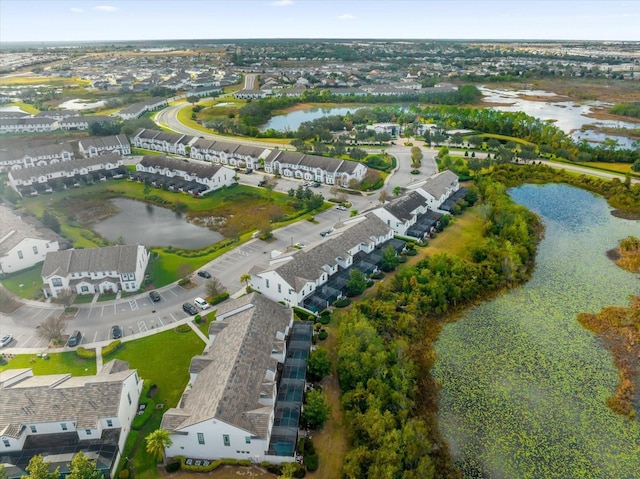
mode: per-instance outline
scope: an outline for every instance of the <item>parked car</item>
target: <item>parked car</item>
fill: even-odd
[[[196,307],[192,304],[187,302],[188,303],[184,303],[182,307],[184,312],[191,315],[196,315],[198,311],[197,311]]]
[[[250,168],[247,168],[245,172],[245,174],[250,174],[254,171]]]
[[[264,180],[262,180],[258,182],[258,187],[264,187],[266,183]]]
[[[80,331],[76,330],[70,336],[67,342],[67,346],[70,347],[74,347],[79,345],[81,341],[82,337],[82,335]]]
[[[194,299],[194,304],[203,310],[209,308],[209,305],[205,299],[198,297]]]
[[[122,330],[120,327],[120,326],[115,325],[111,327],[111,335],[112,339],[120,339],[122,336]]]
[[[314,182],[311,186],[315,188],[317,188],[321,186],[322,185],[318,182]]]
[[[299,242],[297,243],[295,243],[294,247],[301,249],[305,247],[306,245],[305,243]]]
[[[328,235],[333,231],[331,230],[327,230],[320,232],[320,234],[323,238],[324,237]]]
[[[161,300],[161,297],[158,292],[154,290],[154,291],[149,292],[149,297],[153,302],[157,302]]]
[[[210,277],[211,279],[211,275],[209,272],[202,270],[201,270],[197,272],[197,275],[201,277],[209,279]]]
[[[0,347],[4,347],[11,343],[11,342],[13,339],[11,333],[0,338]]]
[[[341,211],[345,211],[348,209],[344,206],[340,205],[336,207],[336,209]]]

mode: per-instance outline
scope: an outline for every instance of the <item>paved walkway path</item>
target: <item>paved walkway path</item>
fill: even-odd
[[[209,338],[199,329],[197,324],[196,324],[192,321],[187,322],[187,323],[191,328],[205,343],[206,344],[208,344],[209,340]]]
[[[102,345],[96,345],[96,373],[100,373],[103,367],[102,349]]]

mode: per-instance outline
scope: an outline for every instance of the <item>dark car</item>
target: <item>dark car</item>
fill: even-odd
[[[324,237],[330,234],[331,232],[331,230],[328,230],[320,232],[320,234],[323,238]]]
[[[258,186],[260,187],[264,187],[266,183],[264,180],[262,180],[258,182]]]
[[[201,270],[197,272],[198,276],[209,279],[210,277],[211,279],[211,275],[209,272]]]
[[[120,339],[122,336],[122,329],[118,326],[116,325],[111,327],[111,337],[114,339]]]
[[[152,291],[149,293],[149,297],[153,302],[157,302],[161,300],[161,297],[157,291]]]
[[[68,340],[67,345],[69,347],[74,347],[79,345],[81,341],[82,337],[81,332],[76,330],[70,336]]]
[[[182,307],[184,311],[188,314],[192,315],[196,315],[198,312],[196,307],[192,304],[187,302],[188,303],[184,303]]]

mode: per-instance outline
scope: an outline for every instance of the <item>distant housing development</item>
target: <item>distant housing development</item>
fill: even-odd
[[[75,158],[72,146],[68,144],[53,144],[45,146],[23,148],[0,150],[0,169],[5,169],[9,168],[13,169],[26,168],[37,166],[43,166],[60,162],[69,161]]]
[[[122,156],[131,154],[131,146],[125,135],[120,134],[115,136],[91,137],[85,139],[81,139],[78,143],[78,149],[84,157],[94,157],[109,152],[118,152]]]
[[[138,405],[143,383],[135,370],[131,370],[126,362],[113,359],[95,376],[70,376],[72,374],[34,375],[32,368],[11,369],[0,372],[0,433],[2,461],[5,465],[5,473],[8,478],[19,478],[28,475],[26,469],[32,456],[39,455],[46,456],[48,464],[53,468],[57,467],[66,468],[76,454],[81,451],[90,459],[97,461],[97,468],[108,477],[114,477]],[[60,454],[61,446],[65,446],[64,454]]]
[[[220,458],[248,459],[254,462],[268,461],[274,463],[294,461],[297,444],[300,414],[305,386],[306,362],[311,346],[313,327],[311,322],[293,322],[293,310],[257,294],[253,293],[217,307],[216,321],[211,323],[209,332],[212,341],[203,354],[192,359],[190,369],[190,380],[177,407],[168,410],[163,416],[161,427],[171,433],[172,445],[165,449],[167,457],[184,456],[188,464],[206,464]]]
[[[163,98],[155,97],[148,100],[136,103],[118,112],[117,115],[124,120],[134,119],[138,118],[147,112],[156,110],[163,107],[167,106],[167,101]]]
[[[149,258],[149,253],[143,245],[119,245],[100,248],[67,250],[47,254],[42,269],[42,277],[44,285],[44,292],[47,297],[58,297],[63,291],[68,290],[80,295],[123,291],[130,292],[137,292],[142,285]]]

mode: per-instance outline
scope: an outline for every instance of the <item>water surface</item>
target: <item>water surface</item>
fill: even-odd
[[[103,237],[111,241],[117,241],[120,237],[124,238],[126,244],[142,244],[148,247],[157,246],[171,246],[183,249],[200,249],[215,243],[223,239],[222,235],[207,228],[195,225],[186,221],[183,215],[168,209],[125,198],[118,198],[110,200],[118,210],[118,213],[94,225],[93,229]]]
[[[640,236],[639,222],[612,217],[606,201],[588,192],[564,185],[524,185],[509,192],[514,200],[541,215],[546,227],[545,237],[539,247],[534,275],[528,283],[472,310],[457,322],[446,326],[436,345],[438,359],[433,373],[442,385],[439,416],[440,426],[456,460],[468,478],[640,478],[640,425],[616,415],[606,407],[606,398],[613,394],[617,383],[617,374],[612,358],[594,335],[581,327],[575,317],[580,311],[597,312],[606,305],[627,305],[629,295],[639,293],[638,276],[622,270],[606,257],[606,251],[616,247],[619,239],[631,235]]]

